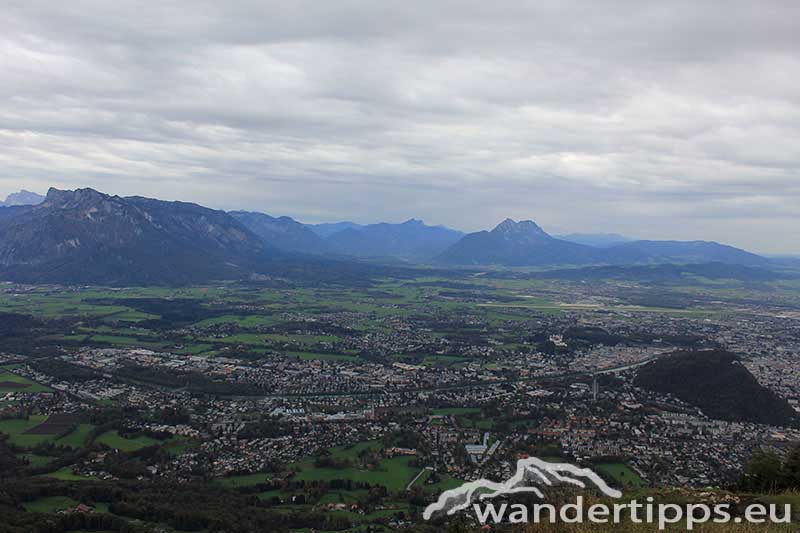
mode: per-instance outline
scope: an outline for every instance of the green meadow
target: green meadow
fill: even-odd
[[[115,430],[104,433],[95,439],[95,442],[101,443],[112,448],[127,452],[136,451],[149,446],[160,444],[163,442],[146,436],[138,436],[134,438],[126,438],[122,436]]]
[[[54,513],[78,505],[78,502],[68,497],[59,496],[41,498],[30,502],[23,503],[23,507],[29,512],[42,513]]]
[[[26,392],[28,393],[49,392],[53,391],[48,387],[38,383],[0,367],[0,393],[12,392]]]
[[[623,463],[600,463],[591,467],[596,471],[606,475],[614,480],[620,485],[626,487],[642,487],[647,485],[645,481],[633,470]]]

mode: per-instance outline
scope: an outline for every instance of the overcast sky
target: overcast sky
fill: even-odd
[[[636,237],[717,240],[765,253],[800,252],[800,1],[538,1],[534,2],[360,1],[255,1],[63,2],[5,1],[0,12],[0,193],[90,186],[109,193],[186,200],[224,209],[245,208],[309,221],[399,221],[412,217],[469,231],[490,228],[504,218],[533,219],[552,232],[617,232]]]

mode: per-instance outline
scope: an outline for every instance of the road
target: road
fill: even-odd
[[[434,469],[431,467],[426,467],[421,470],[407,486],[405,491],[410,491],[412,487],[425,471],[431,471]]]

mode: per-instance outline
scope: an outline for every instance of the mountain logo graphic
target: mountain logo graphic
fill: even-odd
[[[469,507],[472,502],[486,500],[505,495],[520,493],[534,493],[537,497],[545,499],[543,488],[566,484],[586,489],[588,481],[607,496],[616,499],[622,496],[621,492],[611,487],[598,475],[593,470],[566,463],[550,463],[535,457],[518,460],[515,474],[503,483],[482,479],[466,483],[457,488],[444,491],[435,503],[430,504],[423,513],[423,519],[429,520],[438,513],[454,514]]]

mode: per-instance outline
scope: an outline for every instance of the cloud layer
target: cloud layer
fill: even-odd
[[[638,237],[718,240],[762,252],[800,252],[800,4],[794,1],[740,2],[567,2],[546,2],[197,2],[85,2],[10,2],[0,14],[0,191],[90,186],[109,192],[190,200],[220,208],[249,208],[311,221],[350,219],[364,222],[415,217],[468,230],[490,227],[505,217],[532,218],[553,231],[614,231]]]

